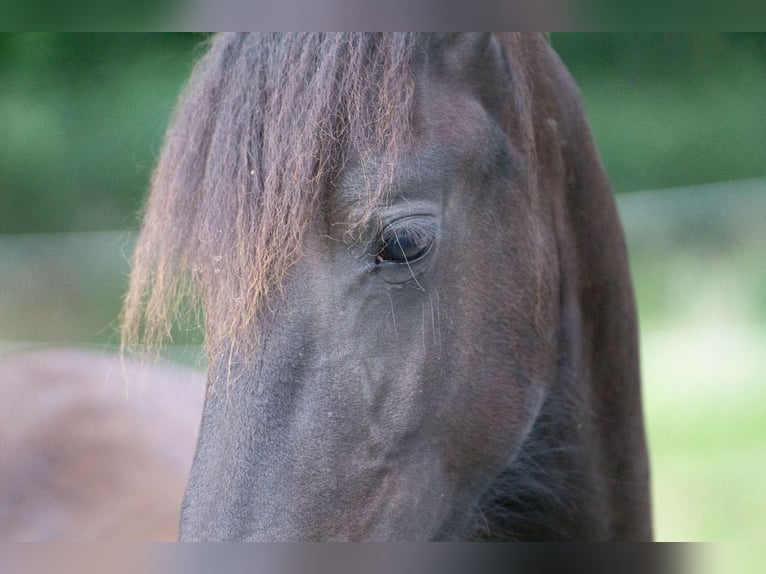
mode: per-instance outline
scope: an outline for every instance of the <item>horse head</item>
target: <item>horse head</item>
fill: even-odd
[[[182,540],[422,540],[468,538],[646,538],[650,536],[646,459],[638,375],[635,313],[622,234],[610,190],[593,145],[575,86],[544,37],[508,34],[220,35],[197,67],[175,115],[154,180],[136,257],[127,313],[129,327],[143,313],[149,333],[160,332],[181,284],[197,293],[205,314],[209,361],[208,390],[195,460],[182,511]]]

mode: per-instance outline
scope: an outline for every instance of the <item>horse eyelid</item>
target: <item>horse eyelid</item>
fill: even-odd
[[[419,219],[409,218],[405,220],[401,220],[393,222],[385,226],[382,231],[380,236],[384,243],[400,238],[405,238],[416,242],[424,240],[434,241],[436,238],[436,229],[433,224]]]

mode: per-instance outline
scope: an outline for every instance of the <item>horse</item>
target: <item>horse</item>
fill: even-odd
[[[193,458],[204,394],[204,378],[194,371],[179,367],[138,361],[94,351],[51,349],[6,352],[0,360],[0,541],[94,541],[125,542],[177,540],[181,501]]]
[[[196,66],[175,110],[147,199],[124,310],[124,341],[161,345],[183,300],[202,312],[209,369],[199,439],[181,513],[180,540],[209,541],[647,540],[652,538],[648,465],[641,399],[636,314],[624,238],[610,185],[600,162],[574,82],[543,35],[514,33],[396,34],[369,33],[217,35]]]

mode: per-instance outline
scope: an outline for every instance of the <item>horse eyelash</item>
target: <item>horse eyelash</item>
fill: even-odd
[[[412,221],[405,224],[397,225],[396,223],[390,224],[384,227],[380,235],[380,241],[382,245],[387,245],[392,241],[405,239],[416,243],[435,240],[435,230],[432,226],[420,221]]]

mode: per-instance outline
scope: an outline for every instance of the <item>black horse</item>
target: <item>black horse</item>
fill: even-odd
[[[217,36],[197,67],[176,112],[153,183],[126,304],[125,338],[162,339],[178,300],[197,295],[205,316],[210,370],[199,441],[181,515],[182,540],[376,540],[535,539],[643,540],[651,538],[648,462],[642,418],[635,310],[623,236],[610,189],[594,147],[576,88],[544,36],[520,34],[280,34]]]

